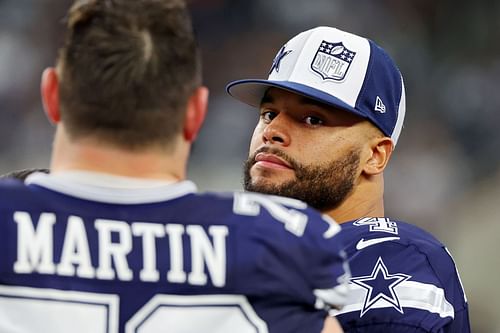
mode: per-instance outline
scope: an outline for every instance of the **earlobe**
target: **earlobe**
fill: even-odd
[[[183,132],[184,138],[187,142],[194,142],[204,121],[207,110],[209,92],[208,88],[204,87],[198,87],[188,100]]]
[[[59,97],[59,81],[57,73],[55,68],[48,68],[44,70],[42,76],[41,87],[41,91],[43,106],[46,114],[48,118],[51,123],[56,124],[60,122]]]
[[[370,154],[364,166],[363,171],[367,174],[371,176],[381,174],[384,170],[392,154],[393,148],[393,143],[391,139],[387,137],[380,137],[375,139],[371,142],[370,149]]]

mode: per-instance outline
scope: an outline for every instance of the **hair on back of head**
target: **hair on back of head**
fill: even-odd
[[[201,67],[199,51],[194,35],[189,12],[183,0],[82,0],[75,2],[69,11],[67,19],[67,32],[64,45],[59,52],[58,65],[60,81],[60,97],[61,115],[71,139],[90,137],[124,148],[133,150],[149,145],[169,146],[173,138],[181,130],[186,103],[193,92],[201,83]]]

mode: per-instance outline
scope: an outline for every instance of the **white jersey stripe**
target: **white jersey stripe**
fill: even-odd
[[[438,314],[441,318],[450,317],[454,318],[454,309],[451,303],[446,300],[443,289],[439,288],[434,285],[412,281],[405,281],[395,287],[394,290],[403,308],[411,308],[423,310]],[[366,295],[366,289],[354,284],[350,284],[351,291],[348,297],[346,305],[339,311],[334,310],[331,314],[335,315],[363,310],[364,303]],[[394,306],[385,300],[380,299],[369,308],[389,308]]]

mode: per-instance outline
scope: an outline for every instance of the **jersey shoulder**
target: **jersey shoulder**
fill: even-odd
[[[5,178],[0,180],[0,210],[9,208],[14,208],[18,204],[22,205],[22,203],[31,205],[37,203],[36,197],[30,190],[21,180],[13,178]]]
[[[361,219],[341,224],[343,237],[347,242],[355,244],[360,240],[379,239],[386,241],[395,241],[402,245],[412,245],[423,251],[431,250],[435,248],[439,248],[444,245],[430,233],[414,225],[401,221],[385,218],[379,218],[367,217]],[[365,244],[362,240],[360,247],[362,249],[376,243],[373,242]]]
[[[240,248],[245,248],[245,254],[241,254],[242,261],[256,263],[257,269],[244,275],[253,277],[254,284],[265,286],[265,289],[277,291],[293,287],[294,293],[323,308],[338,307],[344,304],[348,289],[347,281],[350,276],[342,244],[339,237],[340,226],[334,221],[307,206],[304,202],[294,199],[249,192],[210,193],[198,194],[196,198],[203,205],[215,207],[225,207],[223,212],[210,211],[206,213],[206,217],[213,220],[222,214],[232,229]],[[314,289],[314,297],[309,293]],[[274,279],[281,275],[281,280]]]
[[[246,219],[248,223],[268,223],[265,227],[270,227],[269,223],[273,223],[274,226],[298,237],[315,235],[325,239],[331,238],[340,232],[340,226],[327,216],[324,215],[311,208],[305,203],[299,200],[290,198],[263,194],[251,192],[241,192],[237,191],[223,193],[210,192],[198,194],[197,197],[202,206],[211,205],[224,207],[227,215],[228,209],[231,215],[236,218],[235,224]]]
[[[262,245],[268,254],[265,260],[267,269],[278,269],[286,267],[292,267],[301,268],[302,272],[310,278],[309,282],[317,288],[321,289],[344,283],[349,270],[346,266],[346,260],[344,252],[344,244],[340,242],[340,227],[335,221],[311,208],[301,201],[289,198],[249,192],[233,192],[224,194],[216,193],[207,193],[199,195],[198,200],[209,200],[210,204],[217,206],[222,202],[227,206],[226,215],[231,225],[242,232],[241,240],[248,238],[252,241]],[[334,281],[331,276],[335,276]]]
[[[350,282],[353,291],[347,306],[340,317],[343,321],[349,322],[352,327],[369,323],[381,325],[386,324],[419,327],[425,332],[449,332],[437,330],[452,326],[455,317],[467,310],[467,301],[454,262],[445,246],[431,234],[416,226],[407,223],[386,218],[365,218],[342,224],[341,238],[344,243],[352,275]],[[387,326],[387,332],[391,332]]]

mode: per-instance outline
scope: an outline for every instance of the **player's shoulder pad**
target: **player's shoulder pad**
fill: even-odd
[[[49,169],[41,168],[31,168],[29,169],[24,169],[12,171],[8,173],[1,175],[0,174],[0,179],[9,178],[17,179],[21,181],[25,181],[27,177],[34,173],[40,173],[38,172],[46,173],[50,173]]]
[[[445,325],[452,321],[456,312],[466,308],[466,301],[454,262],[444,245],[429,233],[411,224],[386,218],[365,218],[343,224],[340,238],[345,244],[352,275],[351,281],[352,291],[349,303],[342,313],[351,313],[367,320],[372,317],[392,322],[401,322],[407,324],[409,320],[425,321],[430,325]],[[404,314],[413,313],[413,317]]]

